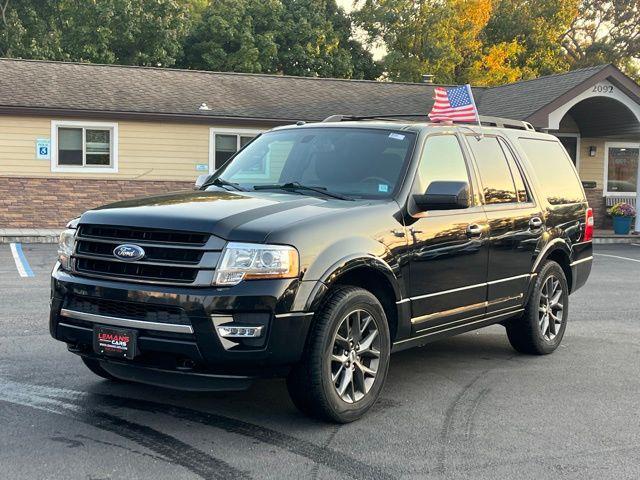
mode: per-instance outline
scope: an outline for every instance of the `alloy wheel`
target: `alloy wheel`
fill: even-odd
[[[545,281],[542,287],[541,292],[539,308],[539,325],[543,338],[548,341],[552,341],[559,334],[562,324],[563,318],[564,306],[562,302],[564,293],[561,281],[551,274]]]
[[[378,370],[380,355],[380,342],[378,326],[376,321],[370,313],[359,308],[345,316],[340,323],[334,336],[331,357],[331,380],[339,397],[347,403],[353,403],[359,401],[369,392],[375,381]]]

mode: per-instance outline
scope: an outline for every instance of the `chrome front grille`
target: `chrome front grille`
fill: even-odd
[[[191,324],[187,314],[184,309],[176,306],[111,300],[102,298],[79,296],[73,294],[66,297],[63,308],[73,311],[97,315],[159,323],[187,325]]]
[[[224,240],[207,234],[159,229],[151,229],[97,225],[80,225],[77,236],[74,256],[74,270],[81,275],[135,282],[203,286],[211,285],[215,268],[224,245]],[[134,244],[144,249],[145,255],[140,261],[125,261],[118,258],[113,253],[117,246],[125,244]]]

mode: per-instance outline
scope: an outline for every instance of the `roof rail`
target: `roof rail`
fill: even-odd
[[[353,115],[346,115],[338,114],[329,116],[322,121],[323,123],[330,122],[355,121],[373,119],[380,119],[391,120],[403,118],[415,118],[428,117],[423,113],[419,114],[398,114],[376,115],[359,116]],[[480,124],[484,126],[492,126],[502,128],[509,128],[532,131],[536,130],[530,123],[523,121],[491,116],[480,115]],[[477,122],[451,122],[454,123],[468,124],[472,125]]]
[[[493,126],[501,128],[511,128],[524,130],[535,131],[535,129],[530,123],[523,121],[491,116],[480,115],[480,123],[485,126]]]
[[[330,116],[321,121],[324,123],[329,122],[351,121],[368,120],[380,119],[383,120],[396,120],[402,118],[422,118],[427,116],[423,113],[417,113],[415,114],[397,114],[375,115],[366,115],[362,116],[352,115],[343,115],[339,114]]]

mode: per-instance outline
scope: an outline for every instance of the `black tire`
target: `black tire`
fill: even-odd
[[[510,322],[506,326],[507,335],[511,345],[516,351],[527,354],[543,355],[552,353],[561,343],[566,327],[569,309],[569,303],[568,299],[569,293],[568,284],[564,272],[558,263],[554,261],[547,261],[543,265],[536,278],[534,288],[526,307],[523,316]],[[543,310],[548,307],[546,297],[543,292],[549,289],[549,281],[559,282],[558,287],[561,291],[559,302],[562,308],[562,312],[555,310],[555,316],[548,316],[547,324],[552,323],[556,326],[545,328],[545,324],[540,315],[544,316]],[[559,326],[554,318],[559,318],[561,322]],[[543,327],[547,333],[543,333]]]
[[[366,290],[357,287],[341,286],[333,290],[316,313],[302,361],[295,366],[287,378],[287,387],[293,402],[303,413],[324,420],[342,423],[352,422],[362,417],[378,398],[385,382],[388,369],[390,349],[390,337],[387,319],[382,306],[375,296]],[[372,328],[377,328],[377,346],[375,350],[379,353],[376,373],[372,383],[362,397],[355,400],[350,399],[351,403],[342,399],[332,378],[332,366],[336,369],[336,361],[331,359],[335,352],[334,338],[350,313],[362,310],[365,320],[375,322]],[[350,368],[353,371],[361,372],[354,363]],[[351,348],[355,354],[357,348],[361,348],[359,344]],[[345,356],[345,362],[349,357],[345,350],[341,354]],[[354,399],[356,395],[354,386],[351,391]],[[362,357],[358,356],[357,361],[359,366]],[[366,337],[360,333],[363,338],[363,345]],[[364,381],[357,384],[364,385]]]
[[[119,381],[119,379],[108,372],[101,366],[99,361],[92,359],[81,357],[82,361],[91,372],[98,376],[111,381]]]

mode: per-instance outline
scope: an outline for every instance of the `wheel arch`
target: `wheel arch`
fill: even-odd
[[[324,288],[317,290],[310,300],[309,310],[314,311],[321,307],[323,301],[334,286],[347,285],[359,287],[369,291],[380,301],[387,317],[392,343],[397,336],[401,322],[404,315],[399,303],[402,297],[402,293],[399,280],[390,265],[376,257],[368,255],[354,256],[341,260],[328,269],[320,281]]]
[[[567,280],[570,293],[573,288],[573,276],[571,266],[571,249],[565,239],[559,238],[555,238],[547,243],[536,259],[532,269],[532,274],[538,274],[544,263],[549,260],[552,260],[559,264],[563,271]]]

